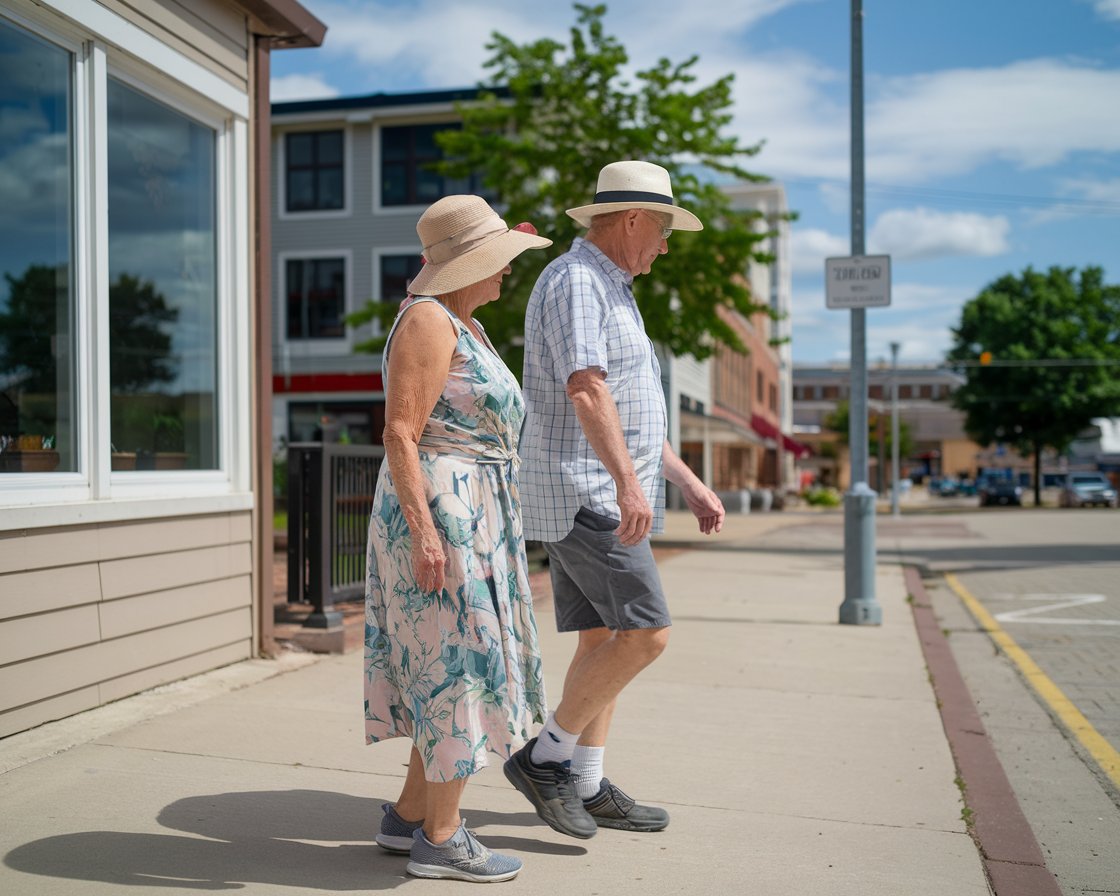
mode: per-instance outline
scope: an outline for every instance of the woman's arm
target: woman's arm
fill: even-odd
[[[412,539],[412,564],[417,583],[424,591],[439,591],[443,588],[446,557],[428,507],[424,479],[420,469],[418,443],[427,421],[446,383],[457,338],[454,326],[443,309],[431,302],[423,302],[409,308],[393,334],[388,366],[388,388],[386,396],[386,422],[383,437],[386,459]]]

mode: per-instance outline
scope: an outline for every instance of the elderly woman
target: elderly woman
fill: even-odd
[[[529,591],[516,478],[516,446],[525,407],[517,381],[498,356],[473,312],[497,298],[510,261],[525,250],[551,245],[528,225],[512,231],[480,197],[461,195],[442,198],[425,212],[417,224],[425,261],[388,336],[382,361],[386,396],[385,462],[381,467],[370,524],[366,597],[365,721],[367,743],[405,735],[414,741],[407,776],[396,805],[386,804],[377,843],[388,850],[411,854],[407,870],[415,876],[486,882],[512,879],[521,868],[520,860],[488,851],[460,821],[459,804],[467,778],[486,766],[488,750],[505,760],[529,738],[530,725],[543,721],[546,711],[535,620]]]

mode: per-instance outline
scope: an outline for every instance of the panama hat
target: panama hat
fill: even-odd
[[[669,228],[687,231],[700,231],[704,226],[697,217],[688,211],[675,205],[669,173],[664,167],[642,161],[630,160],[611,163],[603,167],[599,174],[595,196],[592,204],[566,210],[566,214],[587,228],[595,216],[628,209],[646,209],[658,212],[671,218]]]
[[[551,240],[520,230],[511,230],[503,219],[480,197],[472,195],[451,195],[438,200],[423,213],[415,227],[423,248],[424,265],[408,287],[412,295],[442,295],[484,280],[500,271],[524,250],[551,246]]]

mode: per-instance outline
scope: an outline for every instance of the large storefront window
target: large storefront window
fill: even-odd
[[[216,132],[115,79],[108,80],[109,289],[112,469],[214,469],[218,467],[217,360]]]
[[[78,470],[76,452],[73,303],[73,194],[72,54],[0,20],[0,473],[57,472]]]

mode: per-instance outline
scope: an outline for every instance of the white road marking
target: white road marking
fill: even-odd
[[[1002,594],[994,596],[1001,599],[1042,600],[1051,602],[1040,606],[1022,609],[1005,611],[994,615],[996,621],[1025,623],[1079,625],[1120,625],[1120,619],[1074,618],[1041,615],[1052,611],[1066,609],[1077,606],[1102,603],[1107,600],[1106,596],[1099,594]]]

